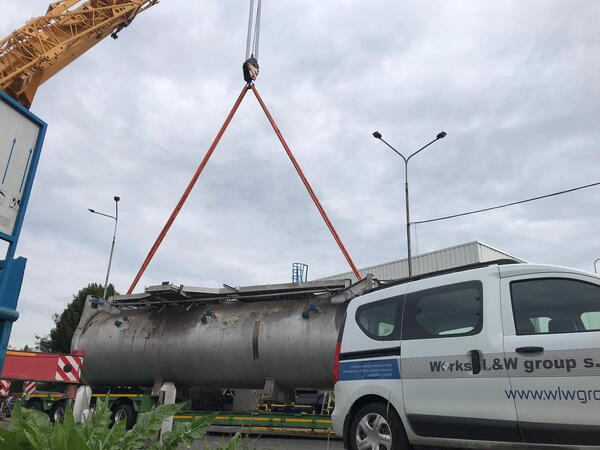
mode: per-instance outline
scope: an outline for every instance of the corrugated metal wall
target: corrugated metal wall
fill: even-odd
[[[477,263],[502,259],[511,259],[520,262],[526,262],[522,260],[485,244],[476,241],[420,255],[414,256],[412,260],[413,275],[418,275]],[[374,266],[364,268],[359,270],[363,276],[369,273],[373,274],[375,278],[386,280],[402,278],[408,277],[408,270],[407,259],[399,260]],[[351,271],[344,273],[323,278],[323,280],[350,279],[356,282],[356,278]]]

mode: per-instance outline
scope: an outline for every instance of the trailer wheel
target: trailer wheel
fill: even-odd
[[[25,408],[40,411],[42,411],[43,413],[44,409],[43,402],[38,398],[32,398],[34,399],[29,399],[25,404]]]
[[[63,423],[65,415],[66,405],[64,401],[58,401],[54,402],[50,410],[49,415],[50,419],[52,423]]]
[[[117,401],[113,407],[113,412],[111,418],[112,423],[114,424],[124,420],[126,421],[126,429],[131,429],[135,425],[137,414],[132,404],[128,401]]]
[[[404,428],[399,417],[393,408],[388,408],[386,404],[377,402],[368,404],[358,410],[353,419],[350,427],[349,440],[349,449],[356,450],[365,448],[381,450],[408,450],[412,448],[408,442]]]

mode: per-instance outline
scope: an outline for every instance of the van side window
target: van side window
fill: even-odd
[[[376,340],[390,340],[399,339],[399,326],[395,326],[401,322],[397,318],[399,306],[402,296],[388,299],[366,304],[359,307],[356,312],[356,321],[363,332],[368,336]]]
[[[482,328],[483,290],[481,281],[469,281],[421,291],[408,294],[405,303],[402,336],[402,340],[453,337],[478,334]]]
[[[590,331],[600,331],[600,286],[578,280],[563,278],[544,278],[515,281],[510,283],[511,297],[516,333],[518,335],[570,333]]]

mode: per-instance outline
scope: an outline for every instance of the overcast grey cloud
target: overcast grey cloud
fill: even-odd
[[[402,161],[370,135],[376,129],[402,152],[410,153],[444,130],[449,135],[410,162],[411,210],[415,221],[508,202],[599,180],[600,104],[600,4],[596,1],[455,1],[300,2],[264,0],[258,88],[358,266],[368,266],[406,256]],[[11,344],[21,346],[51,329],[51,313],[61,311],[73,293],[91,281],[103,281],[110,246],[111,222],[87,212],[88,207],[110,212],[113,195],[121,195],[119,231],[111,279],[124,293],[242,87],[241,64],[244,56],[248,1],[165,0],[138,17],[116,40],[106,39],[40,88],[31,110],[50,124],[18,252],[29,259]],[[311,279],[349,270],[253,96],[249,93],[138,288],[166,280],[191,285],[245,284],[289,281],[292,261],[309,263]],[[589,270],[600,253],[598,230],[600,188],[479,215],[417,226],[414,250],[425,252],[478,239],[529,261],[560,264]],[[0,31],[3,36],[45,11],[48,0],[4,0]]]

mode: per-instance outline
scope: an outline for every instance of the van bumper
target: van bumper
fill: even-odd
[[[344,424],[351,405],[351,404],[348,400],[347,390],[343,388],[344,382],[337,382],[334,387],[335,393],[335,407],[331,417],[332,417],[332,426],[333,430],[338,437],[343,437],[344,429]]]

